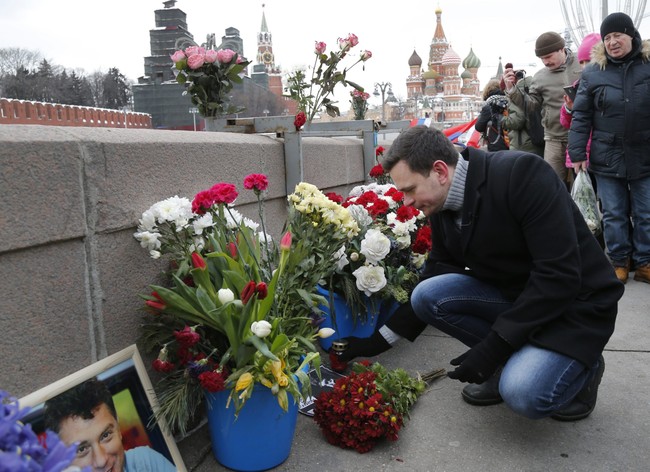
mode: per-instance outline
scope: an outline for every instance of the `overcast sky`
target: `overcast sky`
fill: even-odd
[[[436,27],[435,9],[442,8],[442,24],[447,38],[455,52],[464,60],[472,47],[482,64],[479,73],[482,88],[495,73],[500,57],[531,74],[542,65],[534,54],[534,41],[539,34],[551,30],[562,33],[565,27],[558,0],[414,0],[399,2],[332,0],[315,2],[302,0],[238,0],[231,2],[215,0],[178,0],[176,6],[187,14],[188,28],[198,43],[205,42],[207,33],[215,33],[218,43],[228,27],[237,27],[243,40],[245,54],[254,60],[263,10],[272,36],[276,63],[285,71],[313,64],[313,48],[315,40],[327,42],[328,49],[337,46],[336,39],[354,32],[359,38],[359,46],[352,51],[370,50],[374,55],[365,65],[365,71],[358,65],[347,76],[372,92],[374,82],[391,82],[395,95],[406,98],[405,80],[409,73],[408,60],[415,49],[422,59],[426,70],[430,44]],[[0,47],[18,47],[41,52],[51,62],[69,69],[82,68],[87,73],[115,67],[133,81],[144,74],[144,57],[150,55],[149,30],[155,27],[154,10],[163,8],[163,0],[0,0]],[[341,109],[349,108],[347,91],[337,94]],[[650,22],[647,18],[641,29],[642,37],[647,38]],[[615,11],[616,1],[610,1],[610,11]],[[344,62],[348,66],[353,62],[349,56]]]

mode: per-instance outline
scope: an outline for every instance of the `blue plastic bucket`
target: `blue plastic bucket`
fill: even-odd
[[[333,299],[335,318],[335,323],[330,314],[330,308],[322,305],[318,307],[325,313],[325,320],[321,326],[335,329],[335,333],[331,337],[319,340],[321,346],[324,350],[328,351],[334,341],[351,336],[362,338],[369,337],[373,334],[380,318],[380,302],[371,303],[369,300],[366,300],[369,311],[363,321],[356,318],[347,304],[344,297],[336,293],[333,293]],[[330,300],[330,291],[325,289],[318,285],[316,290],[328,300]]]
[[[268,388],[256,384],[252,395],[246,402],[235,420],[235,406],[231,403],[228,409],[226,404],[230,389],[214,393],[205,392],[208,421],[213,453],[217,461],[224,466],[237,471],[263,471],[277,466],[288,458],[293,443],[298,411],[298,406],[289,394],[289,405],[287,413],[278,405],[277,399]]]

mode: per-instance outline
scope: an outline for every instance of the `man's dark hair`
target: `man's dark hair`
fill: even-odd
[[[44,411],[44,415],[45,427],[59,434],[61,422],[67,418],[72,417],[79,417],[86,420],[94,418],[95,412],[102,404],[106,404],[113,417],[117,417],[112,395],[107,386],[102,382],[96,379],[90,379],[67,391],[45,402]]]
[[[419,125],[403,131],[392,143],[382,164],[385,171],[389,172],[398,162],[403,160],[412,171],[428,176],[432,168],[433,161],[440,160],[453,167],[457,164],[459,153],[447,137],[441,131],[423,125]]]

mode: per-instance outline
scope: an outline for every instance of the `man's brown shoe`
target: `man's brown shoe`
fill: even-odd
[[[615,273],[618,280],[625,284],[627,282],[629,274],[629,268],[627,267],[615,267]]]
[[[634,280],[637,281],[641,282],[650,283],[650,264],[647,264],[637,268],[635,271]]]

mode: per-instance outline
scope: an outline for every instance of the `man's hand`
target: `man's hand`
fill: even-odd
[[[489,335],[481,342],[473,347],[462,355],[452,360],[450,364],[458,367],[455,370],[448,373],[448,377],[459,381],[480,384],[488,380],[501,365],[509,358],[513,351],[512,347],[494,331],[491,331]]]
[[[514,86],[516,82],[515,72],[512,68],[508,68],[504,70],[503,78],[506,92],[510,92]]]

